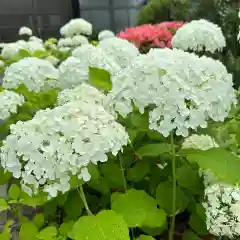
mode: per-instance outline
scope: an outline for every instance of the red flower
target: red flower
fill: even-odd
[[[174,32],[184,24],[183,22],[161,22],[163,23],[153,25],[149,24],[147,24],[135,27],[126,28],[124,32],[120,32],[117,36],[120,38],[125,39],[131,42],[141,49],[147,46],[148,47],[171,48],[171,42],[173,35]]]

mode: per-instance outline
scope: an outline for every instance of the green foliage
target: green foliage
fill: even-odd
[[[37,239],[42,240],[49,240],[58,235],[58,231],[56,227],[52,226],[48,226],[50,227],[47,227],[42,230],[36,235]]]
[[[6,173],[3,168],[0,167],[0,185],[2,185],[7,184],[10,179],[11,179],[12,175],[12,174],[6,171]]]
[[[187,230],[184,234],[183,240],[202,240],[193,232],[188,230],[188,232]]]
[[[11,225],[14,223],[12,222],[14,221],[10,220],[6,222],[4,226],[3,230],[0,234],[0,239],[3,240],[11,240]]]
[[[139,149],[137,150],[137,154],[142,157],[156,157],[164,153],[166,153],[170,152],[170,145],[165,143],[157,143],[155,144],[149,144],[145,145]]]
[[[181,21],[186,19],[187,15],[188,0],[180,1],[160,0],[150,0],[148,4],[141,10],[137,17],[137,21],[138,25],[159,23],[165,21],[175,20],[179,20]]]
[[[36,236],[38,233],[38,228],[34,223],[29,221],[30,222],[23,223],[20,229],[19,236],[19,240],[36,240]]]
[[[44,215],[39,213],[40,214],[36,214],[33,219],[34,224],[39,228],[41,228],[44,224],[45,218],[44,220]]]
[[[154,238],[150,236],[142,235],[136,240],[154,240]]]
[[[118,193],[114,193],[111,198],[111,208],[115,211],[120,215],[122,215],[124,220],[125,220],[129,227],[144,227],[155,228],[164,226],[166,219],[166,213],[162,210],[157,208],[157,204],[155,199],[150,196],[143,190],[139,190],[131,189],[124,194]]]
[[[128,168],[127,173],[127,179],[130,181],[137,182],[141,180],[149,173],[150,173],[151,169],[150,163],[147,161],[142,161],[144,160],[137,162],[132,168]]]
[[[11,199],[18,200],[21,194],[21,189],[16,184],[12,184],[10,187],[8,194]]]
[[[7,203],[4,199],[0,199],[0,212],[3,211],[7,210],[8,208],[9,210],[9,207]]]
[[[106,91],[110,91],[112,88],[111,76],[109,72],[103,69],[89,67],[89,80],[90,84],[91,84],[98,89]]]
[[[204,151],[199,150],[195,151],[193,151],[187,155],[188,160],[191,162],[195,162],[198,164],[201,169],[210,170],[220,179],[226,182],[234,185],[238,183],[239,185],[240,181],[240,172],[237,170],[240,169],[240,158],[235,155],[221,148],[214,148]]]
[[[73,228],[74,239],[77,240],[107,240],[111,239],[118,240],[130,240],[128,230],[128,228],[122,217],[115,213],[114,211],[110,210],[104,210],[106,211],[102,211],[95,216],[85,216],[80,218],[75,224]]]
[[[189,200],[188,198],[182,189],[178,186],[177,187],[176,193],[177,197],[176,206],[176,211],[174,214],[172,211],[173,194],[172,185],[169,181],[167,181],[159,184],[156,190],[156,198],[157,202],[160,206],[162,208],[171,216],[172,215],[177,214],[185,210],[189,202]]]

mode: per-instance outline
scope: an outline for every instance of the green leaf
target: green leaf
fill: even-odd
[[[100,183],[99,182],[100,175],[99,170],[97,165],[90,163],[92,164],[89,164],[87,168],[88,168],[88,171],[91,176],[91,180],[89,180],[96,183]]]
[[[101,90],[108,91],[110,91],[112,88],[111,76],[109,72],[103,69],[89,67],[89,82],[95,87]]]
[[[37,195],[34,196],[30,196],[26,193],[25,192],[21,192],[20,198],[19,201],[21,203],[28,206],[32,206],[34,207],[42,205],[47,202],[47,193],[41,192]]]
[[[4,199],[0,199],[0,212],[3,211],[10,209],[9,208],[8,204],[7,203]]]
[[[141,234],[137,240],[154,240],[154,238],[150,236],[142,235]]]
[[[45,218],[44,220],[44,215],[40,213],[38,214],[37,214],[34,216],[33,221],[38,228],[41,228],[44,224]]]
[[[32,222],[28,221],[30,222],[23,223],[20,229],[19,236],[19,240],[36,240],[36,236],[38,233],[38,229],[36,225]]]
[[[6,173],[5,170],[5,169],[1,167],[0,168],[0,185],[3,185],[8,183],[12,176],[12,175],[11,173],[7,171]]]
[[[201,240],[201,238],[200,238],[193,232],[189,230],[185,231],[187,232],[184,232],[183,240]]]
[[[8,220],[4,226],[3,231],[4,232],[0,233],[0,239],[3,240],[10,240],[12,239],[11,234],[11,226],[13,223],[12,219],[11,221],[10,219],[9,222]]]
[[[101,171],[104,177],[107,181],[110,187],[113,188],[123,188],[124,186],[122,174],[122,172],[119,165],[118,164],[110,163],[111,162],[101,165]]]
[[[74,239],[77,240],[108,240],[112,239],[117,240],[130,240],[128,227],[127,226],[122,217],[115,213],[114,211],[110,210],[105,210],[94,216],[85,216],[80,218],[75,224],[73,228],[73,233],[75,237]]]
[[[142,157],[156,157],[164,153],[167,153],[171,151],[170,146],[169,144],[163,143],[158,143],[156,144],[148,144],[142,147],[137,150],[137,154]]]
[[[18,200],[20,196],[21,192],[21,189],[17,186],[19,185],[13,184],[10,186],[9,192],[8,190],[8,194],[11,199]]]
[[[166,139],[166,138],[162,136],[159,132],[153,130],[149,130],[147,133],[147,135],[148,135],[150,139],[157,141],[165,141]]]
[[[84,206],[80,196],[78,192],[79,191],[75,191],[77,190],[73,191],[68,194],[68,198],[66,202],[64,204],[64,211],[69,219],[74,220],[76,220],[81,216],[82,212]]]
[[[132,189],[123,194],[117,193],[112,194],[111,205],[111,209],[115,211],[120,215],[122,215],[124,220],[125,220],[129,227],[147,227],[154,228],[161,227],[165,224],[166,220],[166,213],[162,210],[157,208],[157,204],[155,199],[150,196],[143,190],[138,190]]]
[[[173,189],[172,184],[168,181],[166,181],[159,184],[156,190],[156,199],[159,205],[170,215],[177,214],[183,211],[187,206],[189,202],[189,200],[188,198],[179,186],[177,186],[176,193],[176,212],[174,213],[172,213],[172,209],[173,193]]]
[[[142,114],[138,112],[133,112],[132,114],[131,112],[130,119],[132,126],[136,127],[138,130],[147,131],[148,131],[149,127],[149,117],[147,113]]]
[[[30,51],[29,53],[27,50],[23,49],[20,49],[22,50],[19,50],[18,55],[23,58],[31,57]]]
[[[49,53],[46,51],[38,50],[34,52],[32,56],[35,57],[39,58],[43,58],[49,56]]]
[[[127,174],[127,178],[130,182],[131,181],[137,182],[143,179],[150,171],[150,163],[151,162],[142,160],[142,161],[137,162],[133,167],[129,168],[128,167]]]
[[[47,227],[42,230],[37,234],[37,238],[43,240],[50,239],[58,235],[58,233],[57,228],[53,226],[48,226],[50,227]]]
[[[105,177],[100,176],[99,178],[99,182],[97,183],[95,182],[90,180],[87,184],[92,188],[96,190],[104,195],[109,193],[110,191],[110,187],[108,182],[107,179],[103,178]]]
[[[74,221],[68,221],[70,222],[66,222],[62,223],[59,229],[60,234],[65,236],[69,236],[68,235],[72,230],[73,227],[75,223]]]
[[[178,168],[177,169],[176,174],[177,180],[179,185],[185,188],[189,189],[194,192],[197,193],[201,192],[202,189],[203,191],[203,185],[197,169],[193,169],[190,165],[184,165]]]
[[[240,184],[240,158],[225,150],[226,149],[217,148],[214,148],[204,151],[199,150],[195,152],[192,151],[192,152],[188,154],[188,160],[191,162],[196,162],[199,166],[200,168],[205,170],[209,170],[215,174],[219,179],[230,184],[236,185],[235,184]]]

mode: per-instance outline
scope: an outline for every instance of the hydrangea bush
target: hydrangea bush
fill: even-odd
[[[234,89],[232,75],[221,61],[209,57],[209,52],[221,51],[226,45],[224,35],[218,26],[205,20],[194,21],[175,27],[176,23],[161,23],[161,27],[174,25],[176,33],[171,42],[172,48],[162,48],[152,49],[146,54],[141,53],[136,45],[124,39],[119,38],[107,29],[99,33],[99,44],[91,44],[92,25],[83,19],[74,19],[60,29],[61,39],[49,39],[44,41],[32,35],[32,30],[24,27],[19,30],[19,35],[27,35],[29,39],[21,42],[2,44],[0,68],[3,74],[3,81],[0,91],[0,184],[8,184],[8,195],[0,200],[0,214],[10,210],[12,219],[7,221],[0,235],[0,240],[11,240],[13,225],[17,227],[17,234],[20,240],[125,240],[182,239],[187,240],[228,238],[235,239],[240,236],[240,119],[240,110],[238,102],[238,91]],[[25,206],[30,206],[38,210],[32,218],[25,216],[23,210]],[[36,49],[29,51],[33,41]]]

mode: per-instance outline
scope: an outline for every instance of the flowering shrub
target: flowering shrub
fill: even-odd
[[[120,32],[117,36],[120,38],[125,39],[131,42],[143,52],[147,52],[151,47],[166,48],[164,47],[170,48],[172,47],[172,43],[171,43],[173,35],[179,27],[180,28],[184,23],[182,22],[161,22],[163,23],[153,25],[149,24],[143,25],[140,26],[127,28],[124,32]]]
[[[20,240],[110,240],[179,239],[192,240],[225,237],[236,240],[240,235],[240,191],[239,187],[240,179],[240,113],[238,92],[233,87],[233,76],[221,61],[205,56],[208,51],[221,51],[224,46],[225,39],[220,29],[211,23],[203,20],[188,23],[166,22],[155,25],[154,29],[166,30],[170,34],[177,31],[171,42],[179,48],[155,48],[144,54],[140,53],[137,44],[114,36],[106,30],[99,35],[99,43],[92,45],[87,37],[92,32],[92,25],[81,18],[69,22],[61,30],[62,40],[50,39],[44,42],[32,36],[26,42],[34,41],[40,43],[43,50],[30,51],[16,47],[20,43],[11,43],[9,59],[3,50],[1,56],[3,76],[3,81],[0,91],[0,184],[8,184],[8,195],[0,199],[0,213],[10,211],[13,218],[7,221],[0,235],[0,239],[10,240],[14,225]],[[31,218],[25,217],[24,206],[34,207],[38,212]],[[59,50],[59,44],[64,47],[73,42],[77,43],[64,52]],[[201,57],[194,52],[201,51]]]

